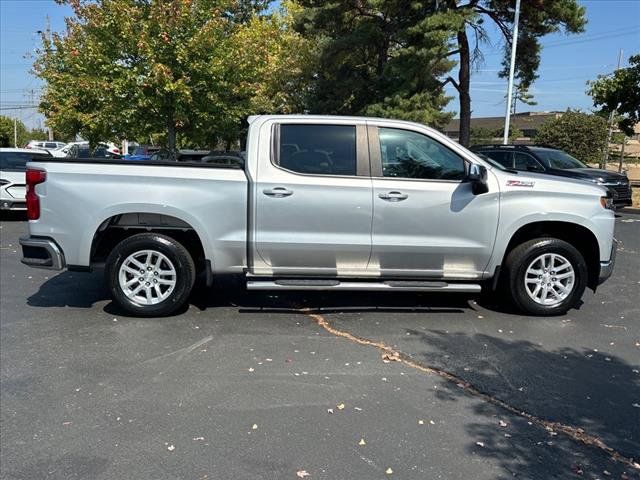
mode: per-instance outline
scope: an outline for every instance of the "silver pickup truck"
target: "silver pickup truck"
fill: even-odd
[[[561,314],[577,304],[587,286],[594,289],[612,274],[615,250],[613,201],[602,187],[581,181],[510,170],[478,156],[434,130],[415,123],[371,118],[316,116],[256,116],[249,119],[246,161],[214,163],[127,162],[120,160],[53,159],[29,163],[26,176],[29,236],[22,238],[23,263],[34,267],[85,271],[104,265],[106,279],[114,300],[126,310],[140,316],[169,315],[186,302],[198,273],[211,285],[228,274],[241,275],[250,290],[342,290],[357,291],[474,292],[501,287],[522,311],[538,315]]]

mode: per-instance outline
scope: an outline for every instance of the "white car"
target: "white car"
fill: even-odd
[[[0,148],[0,210],[26,210],[26,203],[25,196],[26,192],[25,171],[27,162],[33,159],[40,160],[50,156],[47,152],[38,150],[9,148]]]
[[[53,157],[61,158],[72,157],[78,158],[81,157],[92,157],[95,153],[92,154],[88,141],[81,141],[79,142],[72,142],[54,150],[49,151]],[[103,153],[104,154],[99,156],[121,156],[120,150],[116,145],[110,142],[100,142],[98,145]]]
[[[25,147],[26,149],[30,149],[51,150],[56,149],[64,147],[66,143],[58,141],[31,140]]]

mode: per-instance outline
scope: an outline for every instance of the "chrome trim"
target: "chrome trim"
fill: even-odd
[[[20,262],[30,267],[54,270],[63,270],[66,266],[64,255],[59,247],[53,240],[47,238],[33,237],[27,236],[25,237],[21,237],[19,241],[20,245],[24,247],[41,248],[45,250],[49,256],[49,259],[45,259],[29,257],[23,257]]]
[[[409,281],[398,284],[394,284],[394,282],[359,282],[355,281],[332,284],[321,282],[306,284],[302,282],[296,284],[292,282],[283,283],[278,281],[261,281],[249,280],[247,283],[247,290],[331,290],[354,291],[402,291],[417,292],[421,291],[442,292],[457,292],[476,293],[481,291],[481,286],[478,284],[452,284],[433,282],[433,285],[428,285],[429,282],[415,282],[414,286]]]

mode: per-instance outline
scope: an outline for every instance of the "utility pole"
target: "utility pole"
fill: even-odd
[[[610,113],[609,120],[609,124],[608,129],[604,151],[603,162],[601,168],[606,170],[607,166],[608,159],[609,153],[609,144],[611,140],[613,128],[613,123],[616,110],[615,109]],[[623,53],[623,49],[620,49],[617,64],[616,71],[620,69],[620,66]]]
[[[516,54],[518,37],[518,31],[521,0],[516,0],[514,19],[514,25],[512,37],[511,53],[507,97],[507,103],[505,117],[505,124],[504,129],[503,144],[507,145],[509,136],[510,120],[514,78]]]
[[[14,148],[18,148],[17,141],[17,117],[14,117]]]

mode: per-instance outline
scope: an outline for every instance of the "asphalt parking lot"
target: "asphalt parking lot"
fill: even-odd
[[[560,318],[526,318],[483,298],[405,294],[252,294],[230,289],[197,291],[188,309],[173,318],[141,319],[126,317],[110,302],[99,271],[89,274],[33,270],[21,265],[18,238],[27,228],[19,217],[4,218],[0,226],[0,447],[0,472],[2,479],[467,479],[640,478],[640,418],[640,215],[622,214],[617,222],[618,260],[614,276],[595,293],[588,292],[581,307]]]

